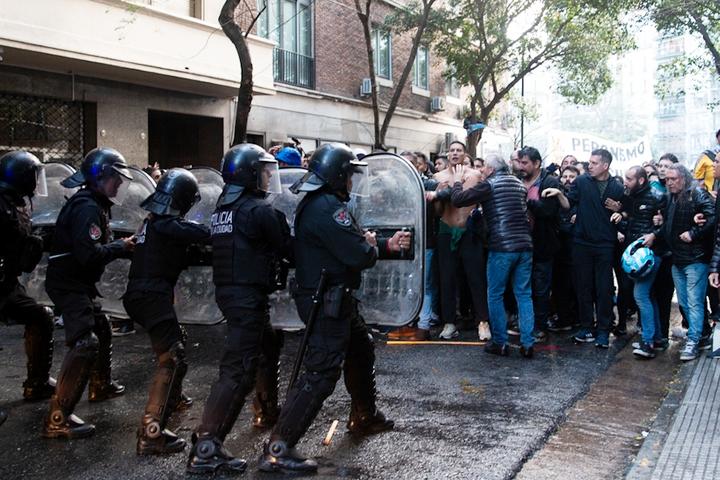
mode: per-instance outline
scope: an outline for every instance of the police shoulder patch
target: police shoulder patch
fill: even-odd
[[[95,241],[99,240],[101,238],[102,234],[100,227],[93,223],[92,223],[89,228],[89,235],[92,240]]]
[[[333,215],[333,219],[342,226],[347,227],[351,226],[352,222],[350,215],[346,207],[343,206],[335,211]]]

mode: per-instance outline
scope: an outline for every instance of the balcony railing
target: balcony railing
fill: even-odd
[[[303,55],[298,53],[275,48],[273,52],[274,80],[277,82],[305,88],[313,89],[315,82],[314,58]]]

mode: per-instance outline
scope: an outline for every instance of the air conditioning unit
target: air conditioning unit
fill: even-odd
[[[430,107],[432,112],[444,111],[445,109],[445,101],[444,97],[439,96],[435,96],[431,98],[431,107]]]
[[[372,93],[372,83],[370,78],[363,78],[360,87],[360,96],[362,97],[366,97],[371,95]]]

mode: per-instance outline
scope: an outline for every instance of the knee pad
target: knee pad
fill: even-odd
[[[174,344],[171,347],[165,354],[161,355],[159,362],[159,366],[171,369],[176,372],[176,375],[183,376],[186,374],[188,367],[186,360],[184,345],[179,341]]]
[[[73,354],[78,357],[93,358],[98,354],[100,342],[94,332],[87,332],[75,341],[68,355]]]

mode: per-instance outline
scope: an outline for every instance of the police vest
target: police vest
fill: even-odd
[[[163,225],[178,219],[149,217],[145,219],[137,236],[131,267],[129,273],[128,291],[141,290],[162,292],[172,291],[182,271],[186,266],[187,248],[187,243],[180,238],[175,238],[163,232]]]
[[[265,240],[259,227],[253,220],[253,212],[259,208],[267,208],[268,204],[264,199],[245,193],[232,204],[216,209],[211,218],[211,234],[213,249],[213,279],[216,286],[251,285],[270,290],[274,288],[277,269],[277,259],[269,243]]]

